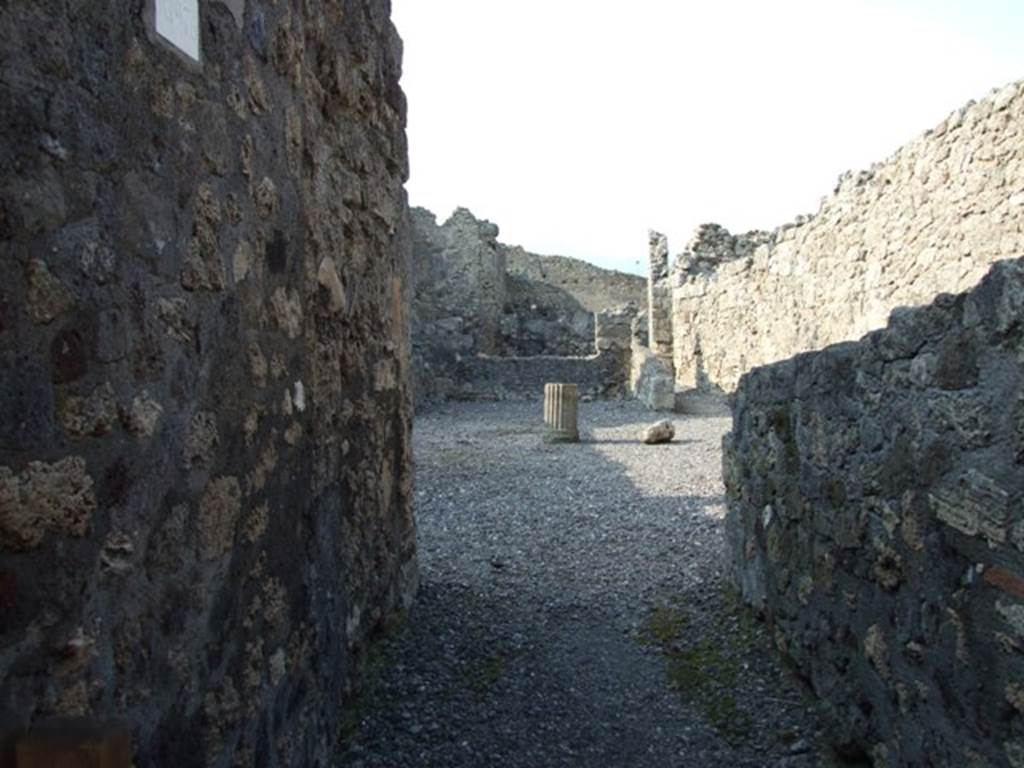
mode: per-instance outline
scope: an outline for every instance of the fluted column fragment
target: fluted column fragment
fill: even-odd
[[[578,409],[579,397],[578,389],[575,384],[557,383],[546,383],[545,387],[544,408],[544,420],[549,429],[549,437],[554,440],[568,442],[578,442],[579,438],[578,425]]]

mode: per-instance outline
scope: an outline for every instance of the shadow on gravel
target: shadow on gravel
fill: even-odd
[[[416,498],[422,590],[404,625],[381,644],[378,665],[368,673],[361,704],[349,711],[343,765],[377,768],[412,766],[543,768],[550,766],[616,768],[759,767],[812,768],[823,764],[811,747],[815,729],[799,693],[776,662],[763,627],[744,618],[730,592],[724,570],[719,446],[727,421],[676,418],[677,442],[651,447],[630,438],[650,419],[650,412],[618,404],[586,403],[580,419],[588,439],[578,444],[546,444],[539,403],[482,403],[454,406],[419,416],[415,428]]]
[[[585,435],[580,438],[580,444],[624,444],[643,445],[642,440],[625,438],[618,439],[604,438],[597,438]],[[680,447],[694,444],[696,441],[673,439],[672,441],[665,443],[658,444],[658,445],[671,448],[674,447]]]

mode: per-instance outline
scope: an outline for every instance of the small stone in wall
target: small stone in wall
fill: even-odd
[[[58,417],[66,433],[73,438],[81,438],[89,436],[101,436],[110,432],[117,421],[117,405],[113,388],[107,381],[85,397],[75,396],[68,396],[61,403],[58,410]]]
[[[273,354],[270,365],[270,374],[275,379],[279,378],[287,372],[287,367],[284,356],[278,352]]]
[[[303,316],[300,295],[295,291],[289,291],[282,287],[278,287],[271,296],[271,307],[276,323],[285,333],[289,339],[296,339],[300,334]]]
[[[301,439],[303,432],[302,425],[297,422],[293,422],[285,431],[284,435],[284,439],[287,444],[291,446],[296,446]]]
[[[398,383],[395,361],[391,359],[384,359],[377,362],[374,368],[374,388],[377,392],[392,390],[396,388]]]
[[[59,279],[52,274],[45,262],[39,259],[31,259],[26,269],[27,296],[26,307],[31,319],[38,324],[47,324],[74,304],[71,294]]]
[[[116,273],[117,257],[113,250],[107,246],[97,241],[88,241],[81,246],[79,258],[79,265],[82,273],[90,278],[99,285],[103,285],[110,281]]]
[[[100,564],[104,572],[117,576],[126,575],[132,568],[132,558],[134,551],[134,545],[130,537],[124,534],[112,533],[106,539],[100,558]]]
[[[85,680],[79,680],[61,693],[55,705],[55,710],[61,715],[72,717],[85,717],[89,711],[89,699],[87,686]]]
[[[265,357],[259,344],[254,342],[248,346],[247,351],[250,372],[253,380],[257,385],[261,387],[266,383],[266,379],[268,372],[268,365]]]
[[[158,298],[157,303],[157,314],[164,326],[165,332],[171,337],[185,344],[192,344],[195,332],[195,324],[189,318],[193,315],[187,299],[180,298]]]
[[[889,676],[888,650],[884,635],[879,625],[875,624],[869,628],[864,641],[864,654],[883,680],[887,680]]]
[[[1018,712],[1024,713],[1024,686],[1016,682],[1008,682],[1005,688],[1005,695],[1006,701],[1012,705]]]
[[[85,459],[73,455],[52,464],[37,461],[30,463],[26,469],[17,475],[8,467],[0,467],[0,547],[10,551],[27,551],[39,546],[47,532],[53,531],[63,535],[81,537],[86,535],[96,504],[92,478],[87,474]]]
[[[331,312],[335,314],[344,310],[347,305],[347,301],[343,286],[338,275],[335,261],[330,257],[324,257],[319,266],[317,279],[320,286],[325,289],[328,297],[328,305]]]
[[[258,215],[263,219],[270,219],[276,212],[278,204],[278,196],[276,186],[272,180],[268,177],[264,177],[256,186],[253,191],[253,196]]]
[[[241,510],[241,491],[237,478],[231,476],[216,478],[208,486],[199,504],[199,546],[203,558],[208,560],[218,558],[231,548],[234,538],[235,527]]]
[[[283,648],[278,650],[271,656],[269,667],[271,685],[277,686],[284,677],[287,671],[287,658]]]
[[[641,434],[641,439],[644,444],[657,444],[670,442],[675,437],[675,431],[673,423],[669,420],[663,420],[647,427]]]
[[[215,414],[208,412],[199,412],[192,417],[186,437],[184,449],[184,459],[187,466],[191,468],[208,468],[212,463],[214,452],[219,442],[219,436]]]
[[[154,433],[158,422],[163,412],[162,406],[156,401],[151,399],[147,393],[143,392],[140,396],[135,397],[125,418],[125,426],[131,434],[137,437],[151,437]]]
[[[902,559],[896,551],[888,546],[876,543],[877,555],[873,569],[873,574],[876,581],[882,588],[891,591],[896,589],[903,580],[903,566]]]
[[[1017,741],[1009,741],[1004,744],[1004,751],[1011,768],[1024,768],[1024,743]]]
[[[251,544],[257,543],[266,531],[269,524],[270,515],[268,505],[264,503],[253,507],[247,518],[245,526],[245,534],[247,541]]]
[[[233,256],[233,278],[236,283],[244,281],[248,276],[255,259],[252,247],[247,240],[243,240],[238,243]]]
[[[202,291],[217,292],[224,289],[224,271],[218,260],[218,253],[205,246],[200,238],[194,236],[188,245],[181,275],[181,286],[187,290],[195,292]]]

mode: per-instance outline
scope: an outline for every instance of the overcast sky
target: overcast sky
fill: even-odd
[[[410,201],[433,210],[443,221],[458,204],[500,225],[502,241],[536,252],[569,255],[614,268],[643,273],[648,227],[667,232],[672,254],[679,252],[698,224],[712,220],[734,231],[775,227],[816,209],[843,170],[864,168],[884,158],[967,101],[1024,75],[1024,0],[523,0],[393,0],[393,18],[405,43],[403,86],[409,101]]]

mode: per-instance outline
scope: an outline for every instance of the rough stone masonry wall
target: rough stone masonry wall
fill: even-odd
[[[412,210],[415,289],[415,329],[428,337],[434,330],[429,324],[457,320],[459,332],[467,336],[469,344],[467,351],[494,355],[500,352],[500,326],[506,300],[506,276],[504,250],[497,241],[498,227],[489,221],[477,219],[469,210],[459,207],[443,225],[437,226],[435,215],[424,209],[416,208]]]
[[[631,303],[641,306],[645,303],[645,279],[639,276],[602,268],[574,258],[554,255],[540,255],[528,252],[519,246],[506,247],[507,272],[533,282],[542,283],[561,290],[577,301],[585,310],[594,313],[610,308]]]
[[[631,327],[635,320],[635,308],[630,305],[598,313],[595,318],[594,353],[586,356],[504,356],[500,357],[479,355],[462,358],[455,364],[453,374],[455,382],[449,394],[452,398],[466,400],[532,400],[542,397],[545,383],[575,383],[584,398],[617,397],[625,394],[630,364]]]
[[[201,2],[202,66],[194,66],[148,35],[142,2],[60,3],[25,0],[0,5],[0,401],[0,732],[62,713],[121,718],[132,726],[137,765],[325,765],[366,644],[409,602],[416,584],[409,436],[411,407],[404,285],[407,277],[405,101],[398,85],[401,49],[385,0],[336,0]]]
[[[413,363],[417,404],[443,398],[540,397],[544,388],[533,390],[534,381],[553,381],[554,372],[575,373],[584,392],[618,392],[625,377],[617,363],[594,362],[595,338],[606,335],[616,308],[631,301],[635,307],[643,295],[643,278],[597,267],[568,257],[540,256],[497,242],[498,227],[460,207],[440,226],[433,212],[416,207],[412,210],[415,289],[412,325]],[[603,331],[599,331],[596,315],[607,312]],[[615,378],[600,382],[599,377],[612,370]]]
[[[897,312],[887,330],[749,372],[736,391],[733,432],[725,440],[724,474],[729,502],[727,534],[732,565],[743,594],[774,626],[777,645],[810,684],[834,720],[833,736],[848,757],[872,757],[874,766],[1024,766],[1024,393],[1024,261],[999,262],[975,290],[958,296],[940,295],[932,306]]]
[[[834,194],[824,200],[818,213],[766,236],[763,232],[724,241],[720,232],[707,231],[677,260],[673,293],[674,357],[677,391],[732,391],[742,373],[754,367],[835,342],[856,338],[883,325],[892,308],[929,303],[939,292],[965,290],[976,283],[995,259],[1020,256],[1024,248],[1024,90],[1017,82],[961,109],[871,170],[842,178]]]

